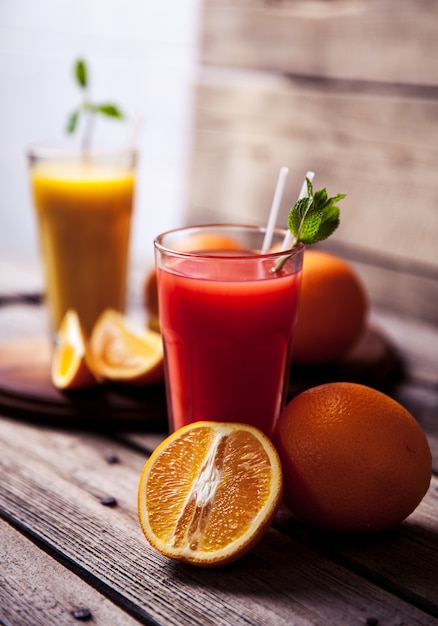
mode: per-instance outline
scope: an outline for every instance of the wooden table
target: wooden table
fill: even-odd
[[[389,368],[374,382],[409,408],[427,432],[434,457],[434,473],[429,491],[418,509],[400,526],[386,533],[362,537],[335,536],[309,529],[282,508],[268,534],[251,553],[233,565],[218,570],[202,570],[169,561],[152,550],[143,537],[137,520],[136,499],[139,474],[149,454],[167,432],[165,410],[153,420],[145,419],[129,423],[101,418],[66,422],[63,418],[46,420],[4,406],[0,413],[0,528],[1,535],[0,624],[5,626],[72,625],[83,621],[104,626],[157,625],[267,626],[336,625],[438,625],[438,343],[438,328],[373,309],[370,322],[401,357],[404,373]],[[39,291],[31,273],[15,264],[0,263],[2,305],[0,309],[0,362],[4,359],[6,346],[42,338],[46,328],[46,313],[43,304],[34,304],[34,299],[15,298],[9,285],[14,285],[18,293]],[[38,356],[31,349],[25,361],[30,363]],[[139,313],[138,297],[133,308]]]

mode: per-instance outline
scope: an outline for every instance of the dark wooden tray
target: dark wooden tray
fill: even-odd
[[[358,344],[339,362],[316,366],[312,365],[301,365],[292,363],[290,376],[289,395],[293,396],[309,387],[334,381],[353,382],[360,383],[384,390],[403,374],[403,363],[393,345],[378,328],[369,327],[366,331]]]
[[[51,349],[49,340],[38,338],[3,343],[0,347],[0,411],[6,415],[45,423],[54,421],[64,425],[88,426],[94,428],[109,428],[132,425],[141,428],[143,424],[148,430],[167,427],[167,417],[164,385],[150,386],[141,388],[115,385],[99,385],[94,388],[67,393],[57,390],[52,383],[50,375]]]
[[[59,391],[53,386],[50,375],[51,347],[48,339],[34,338],[9,342],[0,346],[0,410],[3,414],[32,421],[95,428],[143,427],[151,430],[167,428],[167,417],[164,385],[137,387],[110,385],[100,385],[91,389],[66,393]],[[321,366],[306,366],[292,365],[289,390],[289,398],[310,386],[339,380],[359,382],[377,387],[382,386],[399,370],[400,365],[393,349],[377,330],[368,329],[359,345],[345,358],[338,363]]]

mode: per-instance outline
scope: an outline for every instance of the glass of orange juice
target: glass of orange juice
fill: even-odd
[[[85,152],[44,147],[31,147],[27,153],[45,275],[48,306],[52,330],[56,332],[66,311],[70,308],[76,309],[86,332],[90,333],[99,314],[107,307],[121,311],[125,309],[131,221],[133,209],[137,156],[135,150],[93,151]]]

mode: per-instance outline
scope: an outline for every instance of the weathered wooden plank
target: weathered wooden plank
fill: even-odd
[[[403,377],[390,387],[387,391],[410,412],[418,421],[427,435],[432,454],[433,470],[438,476],[438,325],[427,324],[411,317],[404,317],[396,313],[392,313],[387,310],[373,309],[370,315],[370,323],[383,332],[387,339],[400,356],[404,373]]]
[[[422,427],[427,435],[432,454],[432,462],[433,470],[437,476],[438,474],[438,390],[429,387],[407,382],[393,387],[391,391],[392,397],[402,404],[412,414]]]
[[[201,62],[207,65],[227,66],[296,74],[359,80],[380,81],[436,86],[438,81],[438,66],[435,61],[438,56],[438,5],[431,0],[294,0],[237,0],[231,3],[226,0],[204,0],[201,23]]]
[[[88,435],[51,431],[2,420],[0,431],[1,492],[0,497],[1,512],[25,532],[31,534],[74,563],[78,573],[97,584],[106,595],[130,611],[140,620],[154,619],[163,624],[209,624],[262,625],[337,623],[364,623],[368,617],[379,618],[383,623],[436,624],[437,620],[315,552],[273,530],[251,554],[232,566],[221,570],[204,571],[171,563],[151,550],[143,538],[136,517],[136,493],[139,474],[145,459],[140,455],[101,438]],[[100,504],[101,495],[113,495],[118,500],[118,507],[108,508]],[[387,549],[397,569],[397,559],[405,560],[402,546],[394,553],[388,540]],[[104,457],[110,451],[120,458],[120,463],[108,465]],[[431,603],[435,604],[434,591],[424,586],[423,594],[432,594]],[[422,519],[430,513],[419,510]]]
[[[98,626],[133,626],[139,623],[70,571],[5,522],[0,519],[0,558],[2,565],[0,576],[0,623],[10,626],[71,626],[78,623],[76,616],[78,611],[88,609],[92,623]]]
[[[434,180],[434,171],[438,156],[438,102],[392,98],[377,98],[370,95],[337,93],[318,89],[305,89],[290,83],[255,80],[242,85],[206,82],[198,86],[190,192],[188,202],[192,216],[219,218],[266,223],[280,164],[289,165],[290,175],[286,185],[279,223],[285,223],[286,213],[295,200],[305,172],[310,168],[316,172],[315,187],[326,186],[329,191],[348,194],[342,205],[342,223],[334,238],[358,249],[392,256],[405,263],[414,261],[438,268],[435,236],[438,231],[438,188]]]
[[[427,264],[403,260],[384,251],[377,254],[372,251],[366,251],[364,245],[361,250],[356,246],[346,245],[335,239],[331,239],[322,243],[319,247],[345,258],[355,268],[362,280],[374,308],[380,308],[393,313],[401,320],[408,317],[414,328],[416,322],[424,324],[423,329],[427,336],[427,326],[435,328],[432,346],[437,342],[436,329],[438,325],[438,269],[432,268]],[[427,373],[426,368],[428,364],[424,359],[423,378],[436,382],[438,378],[436,358],[435,359],[435,372],[433,366]],[[424,350],[427,355],[430,351],[425,341],[421,341],[422,334],[417,332],[418,347],[413,343],[412,348],[417,350],[417,354]],[[410,228],[406,221],[400,228]],[[434,263],[434,256],[430,259]],[[435,355],[437,350],[435,345]]]
[[[166,438],[168,434],[167,432],[159,433],[150,433],[134,432],[123,432],[118,435],[118,439],[130,446],[136,448],[141,452],[150,455],[161,442]]]
[[[407,378],[407,384],[415,384],[429,388],[432,393],[438,393],[438,326],[434,324],[428,324],[415,317],[404,316],[390,311],[386,308],[375,308],[370,310],[369,323],[379,328],[401,356],[403,360],[405,373]]]
[[[284,507],[278,514],[275,525],[279,528],[334,559],[373,581],[380,581],[383,586],[397,594],[408,588],[412,602],[431,610],[435,616],[438,616],[437,606],[424,597],[423,589],[429,585],[432,590],[436,584],[437,573],[436,553],[428,547],[429,539],[435,540],[438,530],[438,521],[436,513],[438,506],[438,480],[433,478],[428,492],[419,508],[400,525],[385,532],[367,536],[354,537],[343,534],[328,533],[311,528],[299,523]],[[394,560],[392,551],[403,545],[404,561]],[[388,542],[392,549],[388,551]]]
[[[399,353],[402,360],[404,375],[402,379],[390,387],[389,393],[412,413],[427,434],[432,453],[434,471],[438,474],[438,361],[438,330],[436,326],[430,326],[386,312],[374,311],[371,317],[373,323],[379,327]]]
[[[280,166],[287,165],[290,170],[278,223],[285,224],[288,211],[296,199],[305,171],[316,171],[315,188],[326,187],[330,193],[344,192],[348,197],[342,201],[341,225],[330,240],[376,259],[377,266],[383,254],[385,262],[396,269],[398,265],[416,279],[409,284],[418,284],[417,295],[405,297],[404,282],[397,286],[392,282],[386,301],[394,299],[397,309],[403,302],[411,310],[415,305],[418,315],[437,322],[436,289],[438,258],[435,245],[438,238],[438,187],[434,173],[438,156],[438,101],[347,93],[258,78],[238,83],[204,79],[198,87],[194,123],[192,158],[187,197],[187,222],[221,221],[266,223]],[[375,278],[376,294],[380,303],[387,287]]]

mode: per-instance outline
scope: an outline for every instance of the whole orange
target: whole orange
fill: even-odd
[[[336,531],[351,532],[368,532],[388,529],[403,521],[418,505],[427,491],[430,483],[432,462],[430,448],[424,432],[411,414],[395,400],[374,389],[360,384],[339,382],[321,385],[304,391],[287,404],[279,419],[274,439],[283,466],[285,491],[284,500],[288,507],[296,516],[313,525]]]
[[[344,260],[335,255],[319,250],[305,250],[303,264],[301,292],[297,320],[294,335],[292,357],[293,362],[305,364],[318,364],[336,361],[345,355],[359,339],[365,328],[367,311],[367,294],[358,276],[350,265]]]

